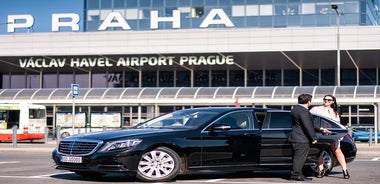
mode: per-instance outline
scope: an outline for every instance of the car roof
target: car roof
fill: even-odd
[[[184,109],[186,111],[204,111],[202,112],[208,111],[212,111],[222,113],[232,112],[235,111],[248,110],[262,112],[289,112],[288,110],[284,110],[271,108],[265,108],[247,107],[196,107],[198,108]]]

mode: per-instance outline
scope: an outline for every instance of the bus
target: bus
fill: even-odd
[[[0,141],[9,141],[13,139],[13,127],[17,125],[17,141],[25,140],[29,140],[44,139],[45,137],[45,130],[47,126],[46,109],[47,108],[43,105],[29,104],[25,103],[19,104],[0,104]]]

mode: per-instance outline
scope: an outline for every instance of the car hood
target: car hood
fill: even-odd
[[[131,129],[117,130],[101,132],[88,133],[75,135],[62,139],[62,141],[67,140],[87,140],[97,140],[101,141],[114,140],[121,138],[129,137],[133,137],[137,138],[138,137],[143,137],[146,135],[152,135],[164,133],[176,132],[180,131],[184,131],[186,129],[156,129],[148,128],[146,129]]]

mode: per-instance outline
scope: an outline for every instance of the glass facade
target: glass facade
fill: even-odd
[[[200,29],[202,24],[207,18],[216,19],[224,19],[223,23],[231,21],[232,25],[226,24],[209,24],[206,28],[223,28],[227,27],[242,28],[273,28],[296,27],[313,27],[336,26],[336,13],[330,6],[336,3],[339,7],[339,12],[345,14],[340,19],[340,25],[347,26],[379,25],[380,16],[378,0],[249,0],[85,0],[84,19],[84,32],[94,32],[99,30],[105,20],[109,20],[109,26],[104,30],[109,31],[118,31],[127,29],[117,22],[123,19],[132,31],[142,31],[160,29],[176,29],[173,19],[164,22],[162,18],[179,18],[179,29]],[[282,69],[280,65],[278,69],[250,69],[246,71],[246,78],[243,70],[229,69],[208,69],[194,70],[193,74],[187,70],[158,70],[154,69],[141,71],[141,79],[138,71],[100,71],[85,73],[61,73],[57,71],[42,73],[26,71],[22,74],[6,73],[1,74],[0,83],[3,89],[40,88],[67,88],[73,83],[77,83],[83,88],[115,88],[138,87],[214,87],[225,86],[229,87],[244,86],[335,86],[335,68],[321,68],[303,69],[301,73],[299,69]],[[342,85],[380,85],[380,68],[369,68],[347,69],[343,68],[341,71]],[[373,122],[374,106],[342,106],[344,121],[356,124]],[[124,117],[132,116],[124,120],[131,122],[139,111],[146,112],[148,107],[128,107],[124,108],[114,107],[106,110],[124,111]],[[183,107],[168,107],[162,106],[161,112],[176,110]],[[105,111],[105,107],[91,107],[91,111]],[[61,111],[70,111],[70,107],[62,107]],[[81,111],[86,111],[87,107],[76,107]],[[360,109],[368,109],[370,115],[364,113]],[[290,109],[290,106],[282,106],[276,108]],[[155,19],[158,27],[151,26]],[[214,10],[220,10],[215,14]],[[356,118],[347,118],[352,116]]]
[[[86,31],[97,31],[105,19],[113,12],[124,18],[132,30],[170,29],[174,28],[172,21],[159,21],[157,29],[151,26],[152,17],[160,18],[165,17],[175,17],[179,16],[181,29],[195,29],[200,28],[201,23],[208,17],[215,18],[211,11],[217,9],[221,9],[223,14],[227,15],[235,28],[267,28],[290,27],[311,27],[336,26],[336,12],[331,8],[331,4],[337,4],[339,11],[345,16],[341,16],[340,25],[379,25],[379,15],[378,10],[380,2],[372,0],[342,0],[338,1],[326,0],[137,0],[86,0]],[[224,27],[227,25],[221,24],[210,24],[209,28]],[[121,30],[120,26],[115,25],[114,27],[108,27],[107,30]],[[180,11],[180,14],[172,14],[176,10]]]
[[[2,88],[18,89],[25,88],[67,88],[73,83],[77,83],[84,88],[132,87],[212,87],[225,86],[229,87],[238,86],[244,86],[245,80],[248,86],[314,86],[318,85],[325,86],[331,86],[335,85],[335,69],[305,70],[302,73],[302,83],[300,83],[300,75],[299,70],[280,70],[264,70],[266,71],[257,70],[247,71],[247,79],[244,78],[244,72],[240,70],[228,70],[220,71],[216,70],[204,71],[194,71],[194,85],[191,86],[191,73],[188,71],[150,71],[142,72],[142,81],[139,85],[139,76],[138,72],[110,73],[76,74],[66,74],[56,73],[42,74],[42,85],[40,75],[32,74],[2,74]],[[356,69],[341,69],[341,85],[351,86],[354,85],[379,85],[380,77],[380,71],[378,67],[374,69],[359,69],[359,76]],[[16,81],[26,81],[24,82],[14,82]]]

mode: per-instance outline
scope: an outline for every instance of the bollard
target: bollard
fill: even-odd
[[[106,126],[103,126],[103,131],[106,131]]]
[[[18,129],[17,125],[13,125],[12,130],[12,142],[13,148],[16,148],[17,146],[17,129]]]
[[[48,127],[45,127],[45,136],[44,143],[47,144],[48,143],[49,129]]]
[[[370,128],[369,131],[369,145],[371,148],[372,144],[372,128]]]
[[[57,142],[60,142],[61,136],[61,126],[57,126],[56,129],[56,134]]]

